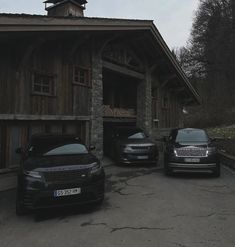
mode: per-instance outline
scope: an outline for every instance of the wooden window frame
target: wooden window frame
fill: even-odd
[[[85,67],[76,65],[74,65],[73,68],[73,84],[82,86],[91,87],[91,72],[90,68]],[[78,73],[81,72],[85,73],[84,74],[82,77],[81,74]],[[83,78],[84,81],[82,82],[81,83],[81,78]],[[76,76],[76,72],[77,70],[78,74]]]
[[[56,96],[55,83],[55,75],[39,71],[33,71],[32,74],[32,86],[31,91],[32,89],[32,95],[47,96],[51,97],[55,97]],[[37,75],[39,78],[39,83],[37,80],[36,82]],[[37,87],[41,89],[37,90],[34,88]],[[48,91],[47,91],[43,89],[48,88]],[[46,81],[47,80],[49,81]]]

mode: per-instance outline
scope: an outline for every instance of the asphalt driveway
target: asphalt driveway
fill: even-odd
[[[166,247],[234,247],[235,241],[235,175],[229,170],[223,168],[221,178],[215,178],[205,175],[181,175],[173,177],[165,177],[161,169],[156,167],[118,167],[110,163],[106,165],[107,181],[106,185],[107,189],[105,203],[99,207],[89,207],[69,208],[58,210],[47,210],[17,218],[14,209],[14,190],[0,193],[0,247],[23,247],[27,246],[40,247],[63,246],[90,247],[113,247],[120,246],[151,247],[155,246]]]

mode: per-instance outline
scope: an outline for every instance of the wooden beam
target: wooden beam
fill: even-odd
[[[100,39],[98,44],[97,40],[95,40],[96,44],[97,47],[98,45],[98,49],[100,53],[101,54],[102,54],[106,46],[111,42],[119,38],[120,36],[120,34],[115,34],[114,32],[114,34],[103,37],[102,37],[101,41]]]
[[[191,98],[186,98],[188,99],[184,98],[186,99],[182,99],[182,104],[185,105],[190,105],[194,103],[193,99]]]
[[[176,86],[171,88],[170,87],[169,92],[171,92],[177,94],[177,95],[181,93],[185,90],[187,89],[184,87],[178,87]]]
[[[155,70],[159,68],[165,61],[165,59],[161,59],[157,60],[157,62],[151,65],[150,68],[150,72],[153,73],[154,71]]]
[[[103,67],[110,70],[121,73],[122,74],[124,74],[130,77],[131,77],[141,80],[145,79],[145,74],[138,72],[135,71],[118,65],[105,61],[103,61]]]
[[[87,34],[85,35],[81,38],[76,38],[75,41],[71,44],[70,45],[69,49],[68,47],[67,50],[67,54],[66,56],[68,61],[72,62],[74,54],[78,48],[82,46],[82,45],[89,40],[90,36],[91,35]]]
[[[166,78],[165,78],[161,85],[161,88],[163,88],[172,80],[176,78],[177,78],[175,74],[170,76]]]
[[[173,90],[177,93],[180,93],[184,91],[185,90],[187,89],[184,87],[180,87]]]
[[[29,60],[34,50],[41,46],[46,40],[44,38],[40,38],[36,40],[35,40],[29,45],[27,45],[23,53],[23,55],[20,60],[18,65],[17,70],[21,70],[23,67],[27,65],[27,63]]]
[[[104,117],[103,120],[105,122],[110,122],[119,123],[117,122],[121,123],[119,122],[126,123],[135,123],[137,121],[136,118],[114,118]]]
[[[74,116],[56,115],[30,115],[12,114],[0,114],[0,120],[13,120],[38,121],[42,120],[53,121],[90,121],[91,117],[89,116]]]

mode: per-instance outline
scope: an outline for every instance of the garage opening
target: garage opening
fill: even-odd
[[[126,126],[127,127],[136,126],[137,106],[137,90],[140,79],[123,74],[119,72],[104,68],[103,71],[103,94],[104,116],[104,152],[105,155],[110,156],[110,145],[114,127]]]
[[[137,92],[138,80],[134,78],[106,69],[103,69],[103,94],[104,116],[106,118],[136,118],[137,106]]]

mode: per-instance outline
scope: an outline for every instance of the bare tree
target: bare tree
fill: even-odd
[[[178,59],[186,73],[190,77],[201,92],[204,100],[203,110],[208,116],[204,117],[210,122],[214,124],[226,123],[229,119],[229,109],[233,109],[235,102],[235,47],[235,0],[200,0],[200,4],[195,16],[188,46],[175,51]],[[228,113],[226,116],[226,110]]]

